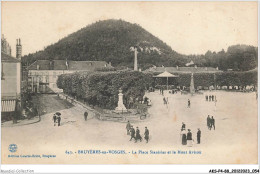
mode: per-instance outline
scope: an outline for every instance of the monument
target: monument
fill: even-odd
[[[134,71],[138,71],[138,62],[137,57],[138,51],[137,50],[137,46],[134,46]]]
[[[123,98],[122,89],[119,89],[118,100],[118,105],[115,109],[115,112],[119,113],[123,113],[127,112],[127,110],[124,104],[123,103]]]
[[[192,96],[195,92],[194,83],[193,72],[191,75],[190,91],[190,92]]]

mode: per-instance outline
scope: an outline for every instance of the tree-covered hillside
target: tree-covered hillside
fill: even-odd
[[[122,66],[133,67],[134,53],[131,47],[138,46],[138,54],[139,64],[141,68],[145,68],[153,64],[158,65],[174,65],[176,64],[183,65],[188,61],[182,58],[183,56],[175,52],[166,44],[148,32],[140,26],[136,24],[132,24],[121,20],[105,20],[90,25],[62,39],[56,43],[47,47],[42,51],[24,56],[24,62],[29,62],[29,64],[33,62],[37,59],[57,59],[80,60],[103,60],[112,63],[113,66]]]
[[[223,50],[219,52],[215,52],[207,51],[205,55],[191,55],[189,56],[197,65],[202,66],[207,66],[218,67],[222,70],[233,69],[231,70],[238,71],[247,71],[256,68],[258,63],[258,52],[257,47],[245,45],[232,45],[234,46],[229,46],[226,52]]]
[[[22,59],[23,64],[29,65],[38,59],[44,59],[51,60],[55,59],[80,60],[85,60],[89,61],[94,60],[103,60],[112,63],[113,66],[118,67],[126,67],[133,68],[134,55],[133,46],[138,46],[138,58],[139,68],[146,69],[154,65],[157,66],[183,66],[192,60],[198,66],[206,66],[219,67],[219,69],[224,70],[231,69],[239,71],[246,71],[257,67],[257,48],[252,46],[240,45],[230,46],[226,52],[223,50],[217,53],[209,51],[204,55],[183,55],[178,53],[165,43],[147,31],[137,24],[133,24],[120,20],[111,20],[99,21],[84,28],[60,40],[56,43],[47,47],[43,50],[35,53],[24,56]]]

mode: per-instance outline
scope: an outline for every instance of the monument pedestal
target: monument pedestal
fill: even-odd
[[[117,113],[126,113],[127,111],[127,110],[124,104],[123,103],[123,96],[121,88],[119,91],[118,98],[118,105],[115,109],[114,111]]]

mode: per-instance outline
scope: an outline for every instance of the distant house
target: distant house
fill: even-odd
[[[32,92],[38,93],[42,93],[63,92],[61,91],[63,90],[58,88],[56,83],[59,75],[64,74],[72,73],[82,71],[95,71],[99,69],[101,69],[112,68],[111,63],[108,63],[104,61],[78,61],[56,60],[37,60],[27,68],[28,72],[28,90]]]
[[[17,114],[15,112],[20,110],[21,106],[21,64],[20,60],[13,57],[4,53],[5,52],[1,52],[1,104],[2,108],[1,112],[2,116],[2,121],[5,116],[9,117],[13,117]]]
[[[156,74],[157,72],[158,74],[163,72],[166,71],[173,74],[190,73],[212,73],[223,72],[217,68],[219,67],[215,68],[211,67],[197,67],[196,65],[193,67],[177,67],[179,66],[173,67],[167,67],[161,66],[163,67],[158,67],[154,66],[150,68],[145,70],[145,72],[151,72]]]

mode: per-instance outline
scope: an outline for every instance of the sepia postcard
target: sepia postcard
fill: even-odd
[[[1,6],[1,150],[1,164],[258,164],[258,2],[126,2],[14,2],[2,1]]]

